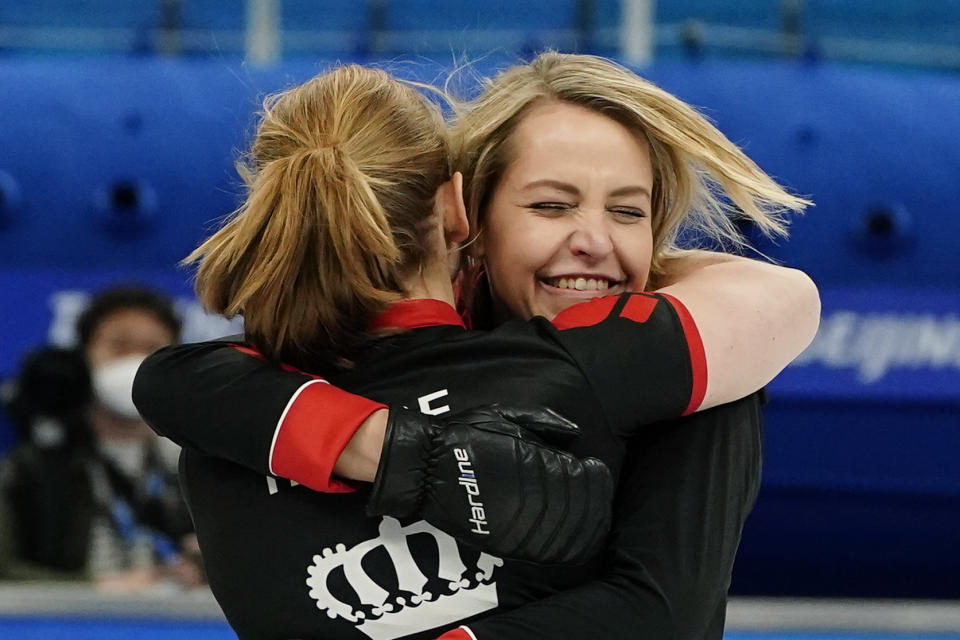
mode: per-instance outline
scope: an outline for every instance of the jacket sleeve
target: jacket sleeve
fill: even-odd
[[[332,476],[333,465],[356,430],[371,413],[384,406],[334,387],[321,378],[289,367],[279,367],[264,360],[254,351],[239,343],[213,341],[167,347],[149,356],[140,367],[133,388],[134,401],[144,420],[157,432],[184,447],[209,455],[226,459],[258,472],[291,479],[316,491],[329,492],[351,491],[352,486]]]
[[[703,400],[707,380],[706,359],[699,331],[689,313],[680,301],[664,294],[628,293],[623,295],[598,298],[569,307],[553,318],[549,333],[575,360],[600,400],[609,423],[615,425],[622,437],[630,438],[650,424],[690,414],[698,409]]]
[[[758,394],[681,419],[657,424],[631,442],[620,487],[615,526],[611,537],[606,573],[598,579],[562,593],[466,625],[440,636],[445,640],[474,637],[478,640],[527,640],[531,637],[578,640],[587,637],[665,639],[678,640],[722,637],[727,591],[744,521],[756,499],[760,481],[761,425]]]

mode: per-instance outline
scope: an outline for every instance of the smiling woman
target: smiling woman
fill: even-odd
[[[474,240],[465,244],[466,264],[461,295],[475,327],[490,328],[513,316],[553,318],[570,305],[604,294],[656,290],[681,300],[699,329],[710,373],[702,407],[709,407],[752,392],[758,377],[767,382],[811,339],[817,325],[819,306],[815,285],[801,272],[719,253],[682,251],[677,241],[681,231],[718,245],[740,247],[744,242],[733,221],[744,219],[768,235],[786,235],[785,213],[802,210],[810,202],[786,192],[694,108],[623,67],[603,58],[546,52],[528,64],[509,68],[488,82],[485,92],[463,111],[454,126],[457,168],[463,171],[465,205]]]
[[[646,290],[653,249],[651,221],[653,176],[648,144],[618,122],[580,106],[558,102],[548,102],[534,107],[515,129],[512,145],[516,152],[491,199],[486,214],[484,233],[477,241],[476,256],[485,261],[491,288],[496,291],[501,314],[552,317],[572,304],[598,296]]]
[[[559,276],[572,276],[575,289],[582,274],[586,288],[589,278],[634,291],[655,289],[675,280],[678,232],[697,232],[726,246],[743,246],[734,220],[749,219],[763,234],[785,235],[784,213],[803,210],[810,202],[786,192],[695,109],[626,68],[603,58],[546,52],[528,64],[511,67],[487,83],[486,89],[459,117],[454,127],[457,167],[463,171],[468,220],[477,240],[466,245],[467,266],[463,293],[477,327],[503,319],[506,297],[524,301],[524,307],[555,311],[564,306],[555,295]],[[545,210],[576,214],[567,224],[566,249],[584,258],[573,264],[525,257],[526,282],[506,278],[487,253],[495,242],[483,236],[496,233],[499,243],[508,224],[519,233],[522,223],[507,219],[511,206],[514,213]],[[646,248],[638,244],[641,230],[617,231],[613,220],[605,219],[604,225],[579,225],[592,234],[573,233],[573,222],[584,223],[601,210],[619,221],[645,215],[650,239]],[[485,274],[510,288],[489,297]],[[593,268],[598,259],[606,263],[603,269]],[[548,235],[558,239],[562,232],[555,230]]]

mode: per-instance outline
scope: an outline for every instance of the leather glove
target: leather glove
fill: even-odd
[[[547,409],[520,409],[492,405],[441,418],[391,406],[381,459],[367,508],[368,514],[423,519],[468,545],[500,557],[548,563],[583,562],[600,551],[611,525],[614,484],[610,470],[598,458],[581,459],[554,447],[568,442],[580,434],[578,426]]]

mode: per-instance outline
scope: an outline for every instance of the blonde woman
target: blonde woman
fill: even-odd
[[[726,208],[702,176],[709,174],[735,208],[775,231],[780,210],[803,208],[684,103],[605,60],[549,54],[496,78],[458,126],[455,167],[465,172],[466,209],[457,172],[418,205],[432,248],[409,260],[410,235],[397,234],[397,206],[385,199],[403,187],[416,151],[378,134],[383,98],[368,90],[341,94],[342,101],[299,87],[270,105],[253,148],[254,172],[247,204],[230,224],[198,249],[200,294],[215,311],[245,314],[249,344],[268,359],[283,360],[391,406],[388,425],[382,407],[291,369],[280,370],[243,344],[209,343],[165,350],[147,360],[135,387],[139,407],[154,428],[220,460],[187,453],[183,471],[214,590],[240,637],[435,637],[469,619],[444,637],[678,637],[719,637],[729,572],[744,517],[755,495],[759,460],[757,398],[719,407],[758,390],[809,342],[817,325],[817,292],[806,277],[788,269],[714,253],[675,254],[671,240],[696,215],[715,236],[731,235]],[[472,447],[411,445],[411,434],[446,432],[436,424],[421,428],[402,406],[440,417],[496,400],[549,406],[582,425],[570,453],[601,458],[616,472],[627,454],[613,536],[606,555],[578,566],[539,566],[491,556],[455,520],[482,520],[487,506],[525,494],[529,484],[474,464]],[[487,272],[488,317],[519,315],[487,333],[467,332],[458,322],[447,268],[449,252],[465,236],[468,211],[479,235],[468,251]],[[438,498],[436,481],[451,469],[462,495]],[[284,141],[284,154],[266,158],[256,150],[264,138]],[[457,540],[419,519],[425,504]],[[543,522],[516,520],[528,536],[543,535]],[[645,428],[644,423],[712,408],[682,420]],[[263,478],[247,469],[295,480],[305,487]],[[332,158],[329,165],[305,165],[316,154]],[[603,71],[603,87],[580,94]],[[326,327],[353,329],[345,339]],[[340,309],[358,313],[340,324]],[[349,481],[373,481],[372,490]],[[546,500],[563,511],[564,500]]]

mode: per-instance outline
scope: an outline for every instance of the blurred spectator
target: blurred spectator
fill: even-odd
[[[180,324],[169,300],[149,288],[115,287],[97,294],[77,321],[78,350],[43,347],[28,356],[6,401],[21,440],[0,465],[0,577],[26,579],[91,579],[100,587],[123,589],[147,587],[168,579],[190,587],[203,581],[189,518],[176,483],[176,446],[154,435],[138,416],[131,398],[132,380],[139,364],[150,352],[179,340]]]

